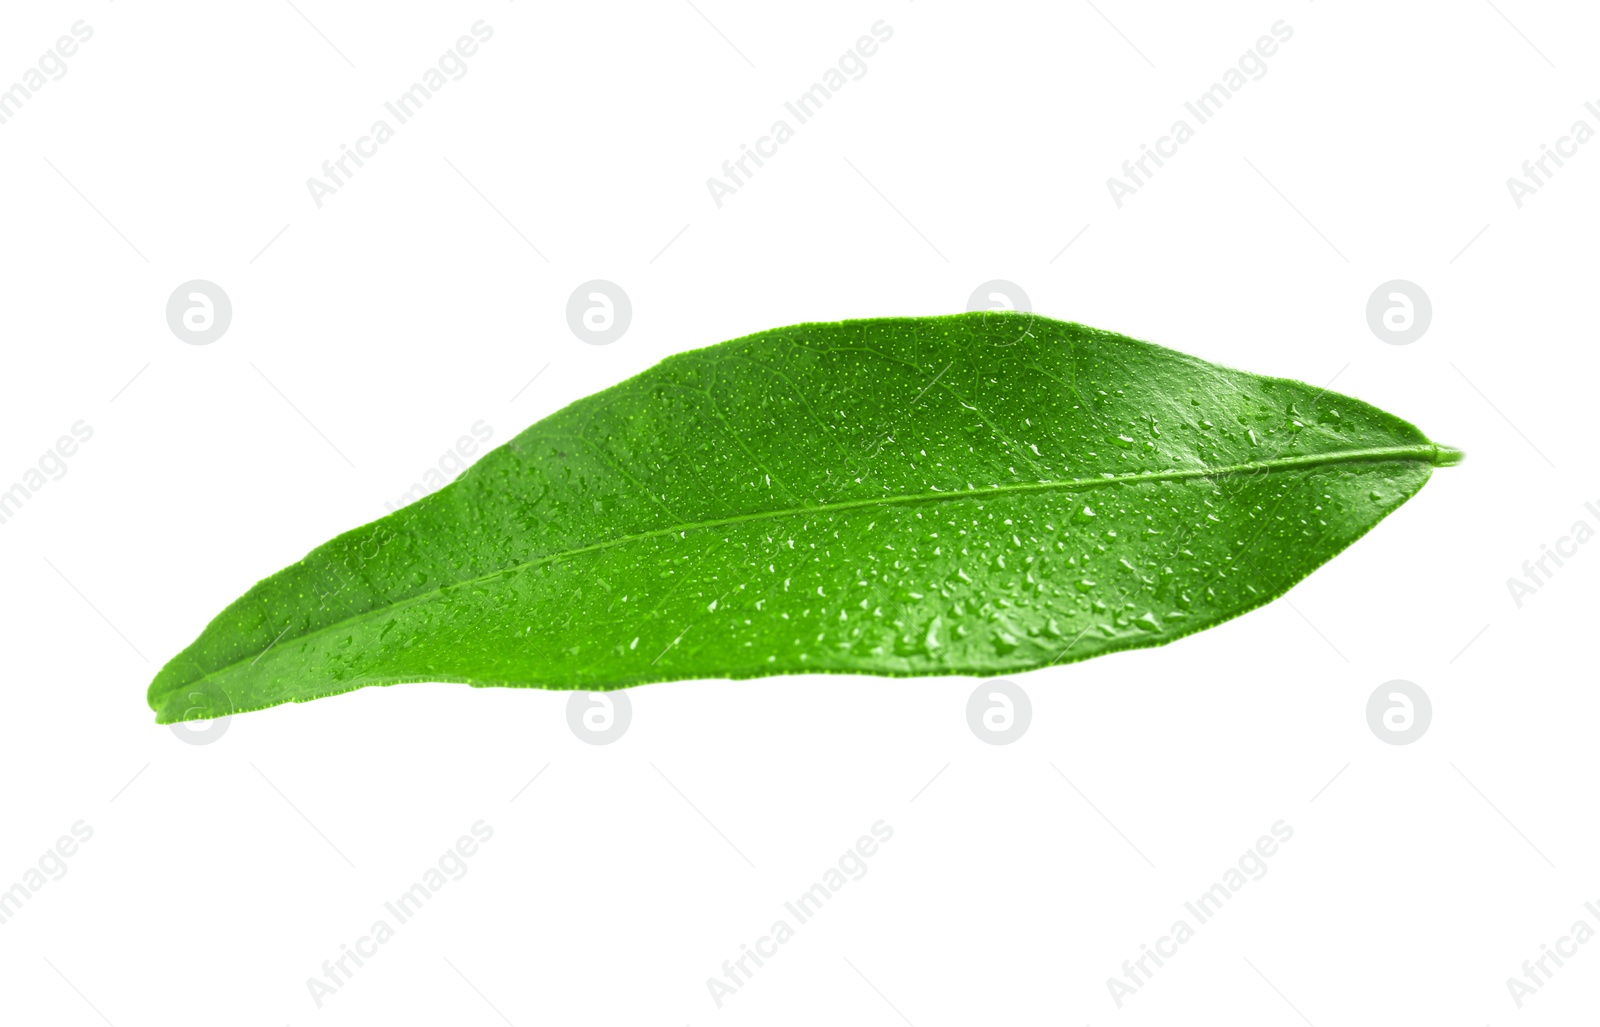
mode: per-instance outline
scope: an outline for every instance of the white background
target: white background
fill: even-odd
[[[0,889],[14,884],[79,819],[95,834],[0,932],[0,1021],[20,1023],[1087,1024],[1574,1023],[1600,996],[1600,943],[1585,946],[1518,1010],[1505,983],[1600,900],[1593,619],[1600,546],[1586,546],[1518,609],[1505,582],[1600,501],[1594,436],[1596,141],[1517,208],[1504,182],[1600,100],[1596,12],[1577,3],[1058,3],[560,4],[106,3],[7,5],[0,30],[0,86],[14,81],[81,18],[95,35],[0,131],[0,489],[10,487],[79,419],[94,436],[0,531],[0,616],[5,644]],[[147,682],[226,602],[328,537],[378,516],[480,418],[501,442],[550,412],[685,349],[792,322],[959,311],[980,281],[1018,282],[1039,312],[1153,340],[1226,365],[1333,386],[1404,417],[1469,454],[1355,546],[1271,606],[1176,644],[1023,675],[1034,721],[1014,745],[983,744],[964,719],[974,681],[799,678],[665,684],[634,690],[632,728],[606,747],[574,737],[561,693],[410,684],[237,716],[215,744],[186,745],[145,707]],[[719,210],[704,184],[881,18],[895,33],[852,81]],[[495,30],[468,66],[319,210],[305,185],[480,18]],[[1281,18],[1294,38],[1120,210],[1104,184]],[[719,1010],[705,985],[879,819],[894,839]],[[320,1010],[306,985],[480,818],[495,837]],[[1278,820],[1295,834],[1228,906],[1119,1009],[1106,986]],[[634,323],[616,344],[587,346],[566,325],[568,294],[594,277],[627,289]],[[185,345],[164,321],[173,288],[198,277],[227,290],[234,322],[214,345]],[[1368,330],[1367,296],[1395,277],[1421,284],[1435,312],[1421,341],[1393,347]],[[1417,743],[1388,745],[1367,726],[1367,696],[1397,677],[1427,690],[1434,722]]]

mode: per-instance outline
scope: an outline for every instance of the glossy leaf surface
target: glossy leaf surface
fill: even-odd
[[[970,314],[789,326],[672,357],[644,373],[555,413],[484,457],[447,488],[325,544],[232,603],[150,684],[149,701],[163,723],[306,700],[376,684],[422,681],[599,690],[673,679],[824,672],[912,675],[1011,673],[1174,640],[1269,602],[1362,535],[1461,455],[1374,406],[1302,383],[1238,372],[1123,336],[1026,314]]]

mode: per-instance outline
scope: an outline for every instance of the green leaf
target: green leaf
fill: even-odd
[[[1461,455],[1370,404],[1300,383],[1234,371],[1124,336],[1031,315],[982,314],[793,325],[672,357],[634,378],[568,406],[487,455],[443,490],[323,545],[233,602],[151,682],[148,701],[163,723],[322,697],[374,684],[420,681],[600,690],[674,679],[822,672],[912,675],[1011,673],[1174,640],[1268,603],[1362,535]]]

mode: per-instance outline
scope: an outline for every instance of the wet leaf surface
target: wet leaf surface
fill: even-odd
[[[1461,455],[1374,406],[1309,385],[1234,371],[1124,336],[1027,314],[976,314],[790,326],[682,354],[538,422],[437,493],[327,543],[230,604],[149,686],[160,722],[202,718],[410,680],[600,690],[663,680],[820,672],[914,675],[1011,673],[1174,640],[1269,602],[1362,535]]]

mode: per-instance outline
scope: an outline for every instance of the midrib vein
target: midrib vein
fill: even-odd
[[[1380,447],[1277,458],[1218,467],[1189,468],[1115,476],[1020,483],[956,491],[875,497],[814,506],[764,511],[655,529],[519,561],[475,577],[461,579],[340,620],[289,639],[292,643],[346,627],[376,616],[387,615],[442,594],[445,588],[458,588],[521,570],[643,540],[751,522],[872,508],[1030,493],[1083,491],[1104,486],[1187,480],[1316,467],[1344,463],[1388,461],[1423,461],[1436,464],[1449,460],[1456,451],[1431,443],[1407,446]],[[182,688],[211,679],[246,662],[243,658],[183,683]],[[253,664],[268,650],[253,654]]]

